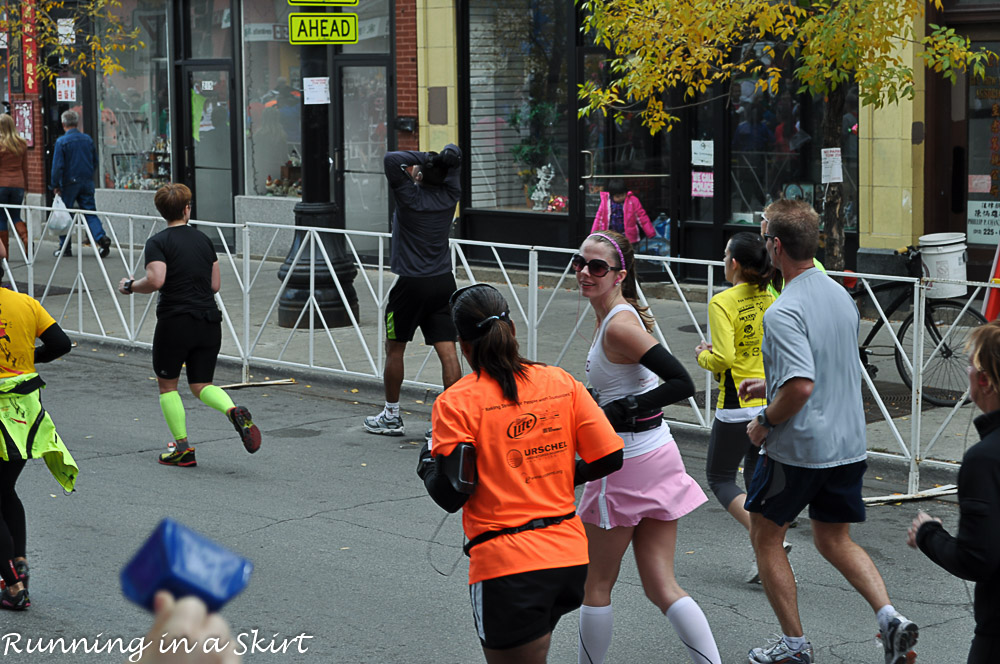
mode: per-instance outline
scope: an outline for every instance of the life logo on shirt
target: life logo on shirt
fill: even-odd
[[[525,413],[516,418],[508,425],[507,432],[508,437],[512,439],[518,439],[523,437],[532,431],[539,420],[533,413]]]

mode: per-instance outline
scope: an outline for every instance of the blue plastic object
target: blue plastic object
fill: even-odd
[[[127,598],[152,612],[155,593],[161,589],[169,590],[176,598],[193,595],[203,600],[211,612],[217,611],[247,587],[253,568],[252,562],[224,548],[215,542],[175,521],[168,518],[160,522],[147,540],[121,572],[122,591]]]

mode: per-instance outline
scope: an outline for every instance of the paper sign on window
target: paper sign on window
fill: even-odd
[[[708,172],[692,171],[692,188],[691,197],[714,197],[714,176],[713,172]]]
[[[56,78],[56,98],[58,102],[77,102],[76,85],[76,78]]]

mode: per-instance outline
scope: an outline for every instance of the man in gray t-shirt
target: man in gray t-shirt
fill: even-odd
[[[767,397],[768,405],[747,427],[751,441],[765,451],[748,488],[745,508],[750,512],[752,540],[762,583],[782,629],[782,640],[749,651],[749,664],[813,664],[813,648],[804,636],[798,610],[795,580],[783,544],[789,523],[808,505],[814,540],[818,550],[871,605],[879,624],[887,664],[902,664],[918,637],[918,627],[893,608],[880,574],[868,554],[850,538],[850,523],[865,521],[865,509],[861,493],[866,464],[865,424],[861,396],[861,379],[857,343],[860,315],[845,289],[814,267],[813,260],[818,244],[818,214],[803,201],[780,200],[764,210],[768,228],[764,235],[771,262],[783,275],[786,287],[765,314],[762,349],[766,379],[745,379],[739,389],[741,399]]]
[[[797,413],[768,432],[764,446],[768,457],[782,463],[809,468],[824,468],[855,463],[866,459],[866,432],[861,393],[861,379],[857,347],[859,315],[856,305],[846,290],[815,267],[810,267],[786,285],[780,296],[764,315],[762,352],[766,371],[767,396],[770,403],[774,401],[781,386],[791,379],[804,378],[812,382],[811,396]]]

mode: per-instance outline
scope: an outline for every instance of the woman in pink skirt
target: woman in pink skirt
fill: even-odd
[[[625,553],[631,542],[645,594],[664,613],[696,664],[720,664],[721,660],[709,624],[698,604],[676,583],[673,566],[678,519],[708,500],[698,484],[687,473],[668,426],[662,421],[661,407],[690,397],[696,389],[687,371],[650,333],[654,322],[646,308],[638,306],[632,246],[624,236],[610,230],[589,235],[572,261],[581,294],[589,299],[597,318],[595,338],[588,355],[586,373],[596,398],[624,443],[625,460],[622,469],[598,481],[587,483],[579,509],[588,536],[590,561],[580,619],[579,663],[586,664],[602,663],[610,646],[612,630],[611,594]]]

